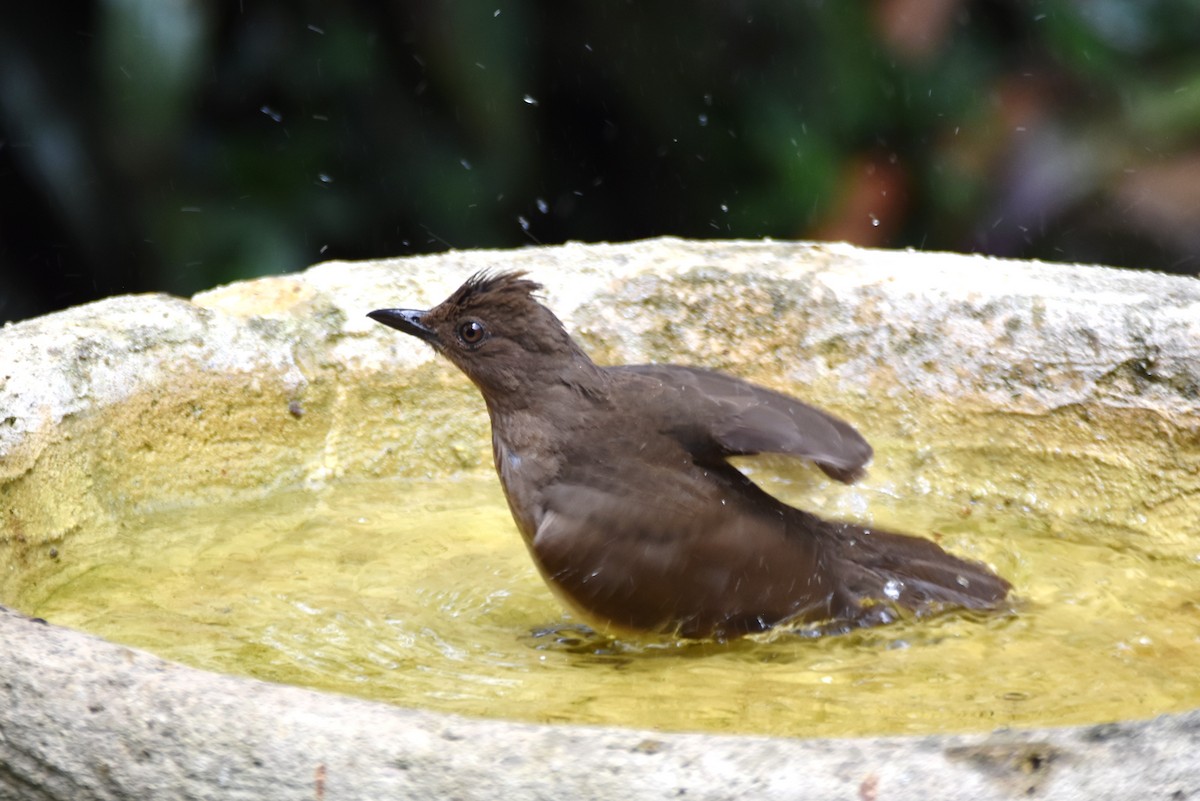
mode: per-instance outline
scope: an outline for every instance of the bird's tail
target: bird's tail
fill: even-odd
[[[1000,607],[1012,585],[981,563],[962,559],[952,555],[930,540],[851,524],[827,522],[832,535],[831,560],[839,563],[837,571],[845,579],[834,602],[834,617],[858,625],[870,625],[894,620],[894,610],[899,607],[920,616],[954,608],[985,610]]]

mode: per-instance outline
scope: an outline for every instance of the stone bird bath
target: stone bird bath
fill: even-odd
[[[364,312],[382,306],[432,304],[477,268],[525,269],[546,286],[547,301],[602,363],[675,359],[757,376],[774,369],[782,386],[850,417],[870,436],[883,427],[917,425],[960,446],[944,458],[986,458],[997,466],[988,503],[1030,503],[1021,465],[1048,453],[1069,467],[1055,479],[1077,482],[1057,514],[1158,552],[1200,560],[1200,284],[1188,278],[940,254],[864,251],[837,244],[655,240],[621,245],[585,245],[319,265],[303,273],[234,284],[186,300],[160,295],[116,297],[0,330],[0,602],[55,569],[57,554],[97,526],[167,499],[203,502],[360,477],[490,470],[486,416],[465,380],[432,402],[407,380],[434,355],[370,322]],[[0,798],[24,799],[709,798],[811,799],[1200,798],[1200,710],[1087,726],[912,737],[801,740],[468,719],[200,671],[0,607]],[[916,408],[929,396],[951,401],[952,419],[898,421],[880,412],[880,397]],[[950,496],[973,492],[935,464],[926,479]],[[1180,603],[1200,604],[1200,579]],[[994,436],[997,421],[1023,436]],[[396,415],[396,397],[420,413]],[[1098,430],[1125,433],[1097,444]]]

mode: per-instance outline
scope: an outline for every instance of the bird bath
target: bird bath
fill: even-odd
[[[203,797],[210,794],[341,798],[407,794],[465,797],[733,796],[918,798],[937,791],[963,797],[1125,797],[1198,791],[1194,741],[1200,721],[1187,672],[1200,645],[1199,434],[1200,285],[1189,279],[948,255],[862,251],[842,245],[653,241],[616,246],[571,246],[317,266],[306,273],[222,287],[186,301],[158,295],[117,298],[9,327],[0,334],[0,603],[47,617],[51,624],[0,612],[0,799],[37,787],[47,798]],[[440,480],[471,488],[469,510],[493,502],[486,417],[474,388],[416,343],[391,335],[363,315],[379,305],[432,305],[467,274],[484,267],[526,269],[547,286],[547,300],[599,362],[680,361],[717,367],[791,391],[849,418],[877,445],[877,461],[863,487],[837,492],[803,472],[771,488],[827,515],[893,521],[992,564],[1016,583],[1017,609],[1001,619],[924,623],[864,641],[859,657],[921,652],[913,638],[975,641],[972,629],[1046,623],[1045,610],[1083,610],[1056,619],[1063,639],[1103,624],[1121,609],[1087,604],[1089,591],[1123,579],[1152,599],[1146,630],[1114,638],[1128,653],[1097,653],[1094,660],[1116,676],[1114,704],[1045,720],[1078,728],[1038,729],[1019,713],[1031,688],[977,692],[972,723],[896,725],[870,703],[843,711],[863,735],[910,730],[925,736],[823,739],[673,733],[700,728],[810,738],[848,730],[823,727],[842,694],[837,654],[792,669],[772,688],[826,711],[802,722],[759,704],[758,723],[721,727],[697,713],[686,686],[654,687],[647,651],[581,656],[551,633],[544,648],[530,628],[564,622],[547,592],[494,566],[460,588],[463,596],[516,586],[521,604],[489,598],[499,641],[538,659],[635,678],[599,688],[584,715],[544,710],[525,697],[514,712],[434,702],[439,693],[396,696],[402,707],[200,671],[57,625],[56,592],[81,587],[88,627],[98,631],[121,611],[108,593],[189,542],[197,509],[238,508],[259,519],[332,519],[350,539],[361,519],[384,515],[387,498],[352,494],[385,480],[406,482],[397,510]],[[918,716],[985,684],[978,675],[953,671],[910,701]],[[102,532],[117,532],[128,553],[108,573],[81,559]],[[445,586],[431,595],[432,617],[416,630],[444,636],[461,611]],[[769,642],[725,647],[741,655],[809,653],[827,644]],[[347,557],[365,571],[380,561],[383,533],[372,533]],[[301,558],[292,549],[246,565],[245,581]],[[415,577],[396,580],[397,597],[442,566],[414,556]],[[1078,681],[1078,671],[1046,662],[1052,684]],[[282,572],[283,587],[321,572],[319,550],[308,571]],[[703,670],[728,656],[719,647],[688,658]],[[1096,561],[1071,548],[1081,538],[1105,546]],[[624,714],[660,696],[667,699],[648,719]],[[1046,590],[1082,564],[1072,592]],[[384,625],[368,637],[384,643],[407,633]],[[540,702],[565,680],[547,668],[550,683],[533,694]],[[386,661],[360,684],[404,672]],[[235,582],[224,617],[241,618]],[[980,669],[1005,658],[979,649]],[[1005,541],[1019,526],[1027,539],[1018,548]],[[502,536],[521,548],[501,511]]]

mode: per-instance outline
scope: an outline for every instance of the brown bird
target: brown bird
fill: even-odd
[[[853,482],[873,455],[871,447],[853,427],[834,416],[784,395],[711,370],[673,365],[597,366],[569,335],[555,315],[532,296],[542,288],[518,272],[474,276],[432,310],[380,309],[369,317],[425,341],[464,372],[482,392],[491,420],[495,464],[513,517],[545,581],[572,607],[604,631],[658,633],[690,638],[731,638],[784,624],[823,623],[835,630],[891,622],[903,608],[921,614],[952,607],[994,609],[1005,597],[1011,585],[983,565],[952,556],[928,540],[842,522],[826,521],[771,497],[727,461],[728,456],[778,453],[808,459],[837,481]]]

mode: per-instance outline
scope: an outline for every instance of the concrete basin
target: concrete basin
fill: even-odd
[[[903,489],[934,485],[945,498],[980,497],[979,460],[988,464],[987,504],[1036,505],[1028,465],[1053,463],[1057,517],[1125,545],[1200,562],[1200,284],[1188,278],[945,254],[859,250],[842,244],[660,241],[469,252],[406,259],[317,265],[306,272],[220,287],[187,300],[160,295],[116,297],[0,330],[0,601],[57,570],[57,550],[122,517],[169,502],[214,503],[298,485],[316,487],[347,478],[490,471],[486,415],[472,387],[430,367],[434,354],[366,319],[373,307],[436,303],[475,269],[525,269],[545,285],[547,301],[601,363],[674,360],[718,367],[793,391],[852,419],[868,434],[898,439],[915,427],[943,454],[937,459],[884,454]],[[200,671],[0,607],[0,798],[79,799],[621,798],[906,799],[952,798],[1200,798],[1200,710],[1085,726],[913,737],[806,739],[691,734],[462,718]],[[1200,609],[1200,577],[1179,599]]]

